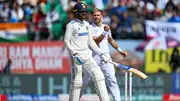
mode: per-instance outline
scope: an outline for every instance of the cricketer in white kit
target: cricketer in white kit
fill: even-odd
[[[86,18],[87,12],[87,7],[84,3],[78,2],[80,3],[76,3],[73,9],[74,15],[75,13],[76,18],[68,23],[66,27],[65,38],[64,37],[65,44],[69,51],[73,59],[73,62],[74,66],[72,66],[71,76],[71,80],[69,96],[69,101],[79,101],[81,86],[82,88],[82,69],[84,69],[90,74],[93,79],[94,83],[95,84],[97,93],[101,101],[110,101],[109,98],[105,82],[105,79],[103,74],[100,68],[96,63],[93,57],[92,56],[92,50],[89,49],[89,47],[97,54],[101,57],[103,61],[106,61],[106,59],[104,55],[102,53],[99,48],[94,41],[92,37],[91,32],[90,26],[88,22],[84,20]]]
[[[127,52],[123,51],[122,50],[117,44],[113,38],[112,37],[111,32],[109,26],[106,25],[102,23],[102,14],[101,10],[100,10],[96,8],[93,12],[93,18],[94,22],[91,25],[93,39],[94,39],[96,43],[100,48],[101,52],[105,53],[106,56],[108,60],[112,61],[111,56],[110,58],[108,43],[110,43],[112,47],[119,51],[121,55],[126,56],[127,56]],[[115,76],[115,70],[113,65],[109,63],[103,63],[101,60],[100,56],[93,52],[93,56],[96,61],[96,63],[100,66],[102,71],[104,74],[107,86],[109,89],[113,99],[113,101],[121,101],[120,94],[119,86],[118,86],[116,77]],[[84,90],[91,81],[91,76],[90,78],[89,73],[86,72],[84,75],[83,80],[83,85],[81,93],[80,97],[81,95],[82,97],[82,93],[84,92]]]

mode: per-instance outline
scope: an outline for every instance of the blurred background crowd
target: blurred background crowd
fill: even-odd
[[[89,12],[87,21],[91,22],[92,18],[92,11],[95,6],[103,10],[103,15],[104,17],[103,22],[111,27],[112,33],[114,39],[147,39],[145,32],[144,25],[144,20],[152,20],[172,22],[180,22],[180,0],[83,0],[83,2],[87,4]],[[81,0],[8,0],[0,3],[0,23],[6,22],[10,22],[14,23],[21,22],[25,22],[28,27],[29,40],[62,40],[64,35],[65,27],[69,20],[73,19],[72,8],[75,3]]]

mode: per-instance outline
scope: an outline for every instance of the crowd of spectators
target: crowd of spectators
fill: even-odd
[[[103,11],[103,15],[104,17],[103,22],[107,24],[111,27],[113,39],[145,39],[144,21],[147,20],[165,21],[172,22],[180,22],[180,0],[82,0],[82,1],[88,5],[88,10],[89,12],[87,21],[92,22],[92,11],[94,7],[97,7]],[[0,23],[10,23],[25,22],[29,31],[28,34],[31,40],[63,40],[64,30],[65,32],[65,27],[68,22],[73,19],[72,6],[77,2],[81,0],[3,0],[5,1],[0,3]]]

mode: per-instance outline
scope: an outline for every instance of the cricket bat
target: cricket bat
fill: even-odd
[[[118,68],[123,69],[127,71],[131,72],[135,75],[141,78],[146,79],[148,76],[142,72],[136,69],[129,66],[128,66],[121,64],[116,63],[111,61],[107,61],[107,62],[112,64],[116,66]]]

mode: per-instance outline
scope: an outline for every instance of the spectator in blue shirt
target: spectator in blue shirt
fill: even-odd
[[[126,11],[122,13],[122,17],[120,19],[118,26],[117,32],[116,39],[123,38],[123,39],[130,38],[131,38],[132,28],[132,18],[128,16],[128,14]]]
[[[119,5],[116,7],[112,8],[112,15],[116,15],[120,20],[121,17],[123,12],[127,11],[127,7],[125,3],[123,2],[119,2]]]
[[[176,11],[173,11],[173,15],[169,20],[168,18],[168,22],[180,22],[180,15],[179,17],[180,13],[179,11],[178,16]]]

